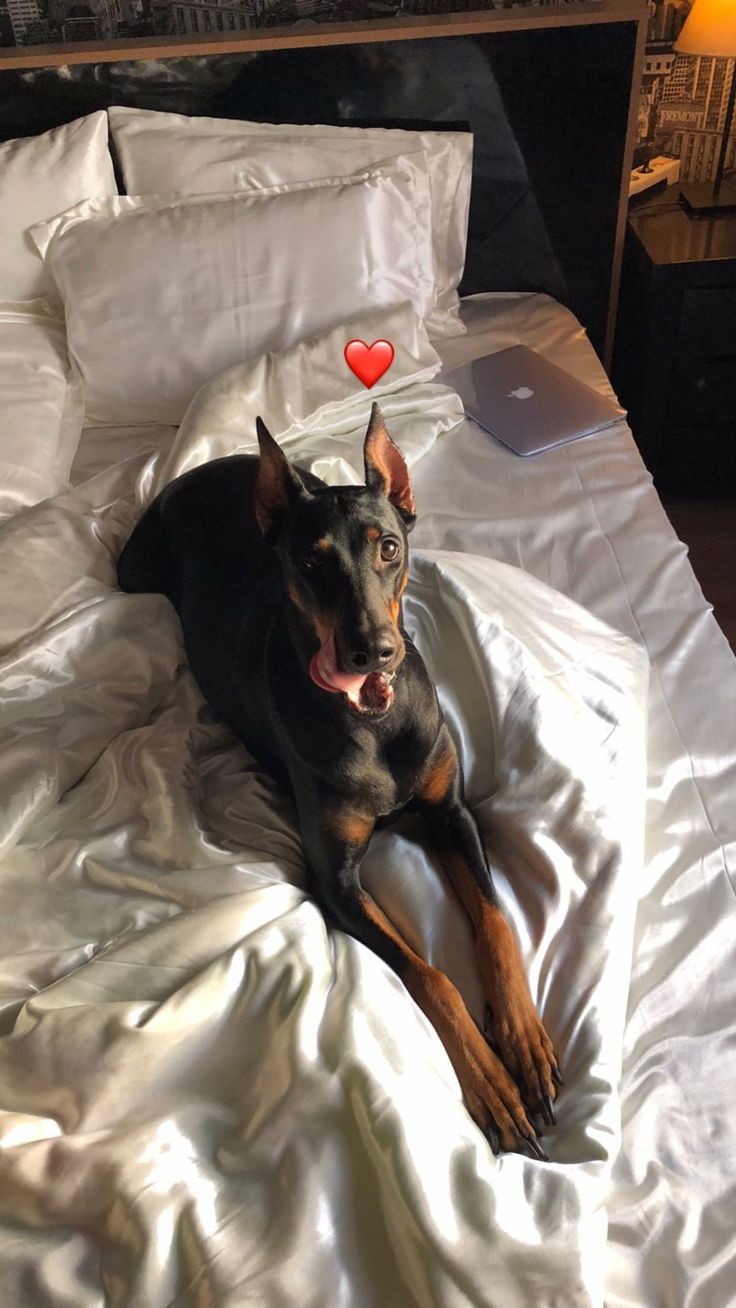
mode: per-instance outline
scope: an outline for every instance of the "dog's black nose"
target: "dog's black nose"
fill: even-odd
[[[383,666],[392,660],[396,652],[395,644],[389,638],[385,638],[381,643],[377,656],[381,666]]]
[[[366,641],[352,648],[349,655],[352,670],[360,672],[380,669],[390,663],[396,654],[396,645],[391,635],[387,633],[380,633],[375,642]]]

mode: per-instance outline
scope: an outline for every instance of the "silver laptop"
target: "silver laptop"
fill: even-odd
[[[526,346],[517,345],[480,358],[445,375],[442,380],[460,394],[467,415],[516,454],[529,456],[600,431],[626,416],[614,400],[603,396]]]

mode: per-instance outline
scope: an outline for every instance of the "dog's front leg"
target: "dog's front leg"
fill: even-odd
[[[374,900],[360,884],[359,867],[373,829],[373,818],[339,803],[326,805],[312,797],[311,802],[299,802],[301,828],[313,893],[328,920],[374,951],[398,974],[411,995],[436,1029],[455,1068],[468,1109],[496,1149],[500,1143],[505,1150],[528,1149],[536,1158],[545,1157],[536,1141],[536,1132],[525,1111],[517,1086],[472,1020],[457,989],[443,972],[425,963],[405,941]]]
[[[516,938],[501,910],[475,820],[464,800],[462,773],[452,739],[444,727],[424,775],[417,798],[449,878],[474,927],[478,962],[486,1000],[491,1012],[495,1037],[503,1062],[522,1087],[526,1105],[550,1124],[554,1123],[552,1104],[561,1080],[551,1040],[537,1014],[529,990]]]

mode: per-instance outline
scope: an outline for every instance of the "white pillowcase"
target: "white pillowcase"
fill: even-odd
[[[426,323],[430,337],[463,333],[457,291],[465,261],[472,166],[473,135],[463,132],[273,124],[188,116],[113,106],[108,112],[127,190],[131,194],[171,192],[189,195],[240,190],[345,175],[401,155],[423,153],[429,179],[434,267],[438,311]]]
[[[44,313],[41,300],[28,304],[0,304],[0,519],[55,494],[65,487],[81,431],[82,421],[81,387],[70,379],[63,320],[55,320]]]
[[[85,203],[33,230],[64,302],[69,352],[84,381],[86,423],[179,422],[197,389],[225,368],[267,352],[277,352],[373,309],[410,301],[423,321],[434,306],[432,255],[427,226],[419,220],[428,202],[426,176],[407,158],[347,179],[226,196],[206,196],[187,199],[127,197]]]
[[[115,196],[118,192],[108,145],[107,113],[100,111],[35,137],[8,141],[0,145],[0,299],[4,301],[26,301],[43,294],[49,289],[50,283],[37,249],[27,230],[34,224],[51,217],[87,198]]]

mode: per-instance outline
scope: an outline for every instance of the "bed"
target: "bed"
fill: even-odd
[[[736,667],[624,423],[531,460],[517,459],[468,420],[444,376],[466,361],[523,341],[605,394],[611,386],[575,315],[544,291],[496,291],[455,298],[462,256],[452,238],[468,223],[467,133],[378,136],[354,169],[361,128],[305,129],[298,160],[328,148],[335,176],[292,177],[271,175],[279,136],[288,156],[294,127],[274,128],[259,160],[250,140],[248,195],[234,197],[219,171],[233,160],[228,131],[125,109],[90,115],[53,144],[61,176],[89,169],[64,207],[29,216],[35,244],[0,267],[14,293],[0,320],[9,392],[0,543],[0,748],[3,1039],[0,1050],[0,1241],[4,1305],[52,1305],[452,1305],[725,1305],[733,1299],[733,1065]],[[262,407],[288,452],[331,481],[360,480],[360,437],[374,395],[409,462],[419,510],[405,620],[431,667],[466,768],[468,791],[566,1079],[546,1164],[513,1153],[496,1158],[466,1112],[451,1066],[433,1031],[388,969],[353,940],[327,928],[310,898],[290,803],[204,703],[185,663],[178,623],[163,596],[122,596],[115,585],[115,559],[142,508],[175,474],[215,456],[254,448],[253,417]],[[365,881],[429,960],[445,968],[480,1017],[469,932],[411,818],[374,838]],[[336,211],[355,236],[356,260],[344,304],[289,336],[267,305],[287,303],[288,287],[256,242],[299,214],[301,240],[326,243]],[[109,120],[127,174],[218,145],[206,196],[170,187],[164,201],[118,195],[106,152]],[[396,343],[396,364],[370,395],[346,375],[339,348],[347,329],[368,341],[384,335]],[[363,205],[404,249],[406,224],[415,234],[410,265],[359,231]],[[221,249],[232,253],[248,295],[214,303]],[[168,250],[204,271],[182,313]],[[416,156],[435,152],[442,177],[457,167],[453,204],[432,190],[433,169]],[[329,259],[298,287],[318,315]],[[252,247],[271,277],[252,322]],[[19,188],[38,163],[16,152]],[[168,133],[160,156],[146,133],[162,125]],[[242,158],[244,124],[232,130]]]

